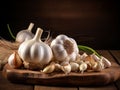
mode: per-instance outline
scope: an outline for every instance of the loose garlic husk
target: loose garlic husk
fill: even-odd
[[[79,67],[80,72],[83,73],[86,69],[87,71],[87,64],[84,62],[82,62]]]
[[[16,53],[18,52],[15,52],[9,56],[8,60],[8,64],[13,68],[20,68],[22,65],[22,61],[18,54]]]
[[[63,35],[58,35],[51,43],[51,45],[50,45],[53,51],[54,56],[56,60],[61,61],[75,61],[78,53],[79,53],[79,52],[76,41],[74,39],[67,37],[69,36]]]
[[[71,67],[71,71],[77,72],[79,69],[79,64],[74,62],[70,62]]]
[[[36,34],[35,35],[33,39],[25,41],[19,46],[18,53],[20,57],[21,57],[23,61],[30,63],[32,64],[30,65],[40,66],[41,69],[45,68],[44,67],[44,65],[46,65],[52,60],[53,56],[53,54],[51,48],[45,43],[41,41],[41,37],[43,30],[41,28],[37,28]]]
[[[33,23],[30,23],[29,27],[27,28],[29,29],[19,31],[16,36],[16,42],[22,43],[23,42],[27,40],[29,40],[33,38],[34,36],[34,35],[31,31],[34,25]]]

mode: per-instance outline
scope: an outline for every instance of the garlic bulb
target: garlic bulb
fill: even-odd
[[[16,53],[18,52],[15,52],[9,56],[8,60],[8,64],[13,68],[20,68],[22,65],[22,61],[18,54]]]
[[[27,27],[29,28],[25,30],[21,30],[21,31],[17,33],[16,38],[16,42],[20,42],[21,43],[27,40],[29,40],[33,38],[34,36],[34,35],[31,31],[34,25],[33,23],[30,23],[29,27]]]
[[[73,39],[65,35],[58,35],[51,43],[51,45],[50,45],[53,51],[53,53],[55,57],[56,60],[61,61],[75,61],[77,56],[79,52],[76,41]]]
[[[24,42],[19,46],[18,53],[20,57],[21,57],[23,61],[25,61],[29,63],[34,63],[36,66],[36,64],[40,64],[40,66],[43,66],[47,64],[51,61],[53,56],[51,48],[46,44],[47,43],[42,42],[40,38],[41,38],[41,35],[43,31],[41,28],[38,28],[35,35],[33,39],[29,40],[28,40]]]

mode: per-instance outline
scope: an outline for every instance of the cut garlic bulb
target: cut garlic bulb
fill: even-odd
[[[50,45],[53,51],[54,56],[56,60],[61,61],[75,61],[77,56],[79,52],[76,41],[72,38],[67,37],[69,36],[63,35],[58,35],[51,43],[51,45]]]

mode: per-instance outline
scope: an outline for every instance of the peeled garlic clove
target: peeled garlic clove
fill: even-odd
[[[61,70],[66,74],[70,73],[71,71],[71,65],[70,64],[66,64],[68,65],[61,66]]]
[[[33,23],[30,23],[29,27],[27,27],[29,28],[25,30],[21,30],[21,31],[17,33],[16,37],[16,41],[21,43],[27,40],[29,40],[33,38],[34,36],[34,35],[31,31],[34,25]]]
[[[78,71],[79,69],[79,64],[78,64],[74,62],[70,62],[71,67],[71,71]]]
[[[43,71],[41,72],[46,73],[52,73],[55,69],[55,64],[52,64],[47,66],[43,69]]]
[[[13,68],[20,68],[22,65],[22,61],[18,54],[16,53],[18,52],[15,52],[9,56],[8,60],[8,64]]]
[[[107,68],[111,66],[111,62],[107,59],[105,57],[101,56],[101,59],[103,63],[105,68]]]
[[[80,64],[79,69],[82,74],[86,69],[87,71],[87,64],[83,62],[83,63]]]

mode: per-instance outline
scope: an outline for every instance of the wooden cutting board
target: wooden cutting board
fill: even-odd
[[[99,85],[105,85],[115,81],[118,79],[120,79],[120,66],[117,64],[113,62],[112,61],[112,66],[109,68],[102,70],[104,71],[98,72],[85,72],[82,74],[79,72],[72,72],[68,74],[67,75],[62,72],[56,72],[49,74],[45,74],[41,72],[37,71],[26,70],[18,69],[11,69],[9,65],[7,63],[5,66],[3,70],[3,74],[5,77],[5,78],[14,83],[31,84],[35,84],[51,86],[85,86],[94,85],[92,86]]]

